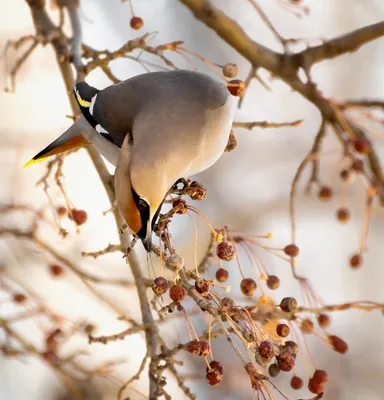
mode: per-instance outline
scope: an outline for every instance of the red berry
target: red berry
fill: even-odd
[[[207,281],[203,279],[196,280],[195,287],[196,291],[204,296],[208,295],[210,286],[208,282]]]
[[[348,208],[342,207],[337,210],[337,214],[336,214],[339,221],[343,223],[347,223],[349,221],[350,217],[350,212]]]
[[[272,290],[278,289],[280,285],[280,279],[275,275],[269,275],[267,281],[266,280],[267,286],[268,288]]]
[[[230,80],[227,85],[227,88],[232,95],[235,96],[240,96],[244,93],[245,89],[245,83],[242,81],[238,79],[232,79],[234,80]]]
[[[323,201],[328,201],[332,199],[333,193],[333,192],[331,188],[327,186],[324,186],[320,188],[318,195],[320,200]]]
[[[257,286],[256,282],[251,278],[246,278],[242,280],[240,285],[241,291],[244,295],[248,296],[252,296],[256,290]]]
[[[195,355],[202,356],[204,357],[208,355],[210,351],[210,345],[207,343],[209,342],[193,340],[188,343],[186,347],[186,350],[191,353]]]
[[[288,342],[287,340],[283,346],[280,346],[280,353],[287,352],[296,357],[299,351],[299,346],[294,341],[290,341],[290,339]]]
[[[223,283],[227,281],[229,276],[229,274],[227,270],[223,268],[219,268],[216,273],[216,279],[218,282]]]
[[[279,336],[284,338],[288,336],[290,333],[290,328],[285,324],[278,324],[276,328],[276,331]]]
[[[293,376],[290,383],[291,387],[295,390],[299,390],[303,388],[304,384],[303,380],[299,377],[297,376]]]
[[[299,254],[299,248],[294,244],[288,244],[284,249],[285,254],[291,257],[297,257]]]
[[[274,349],[272,343],[268,341],[264,341],[262,342],[261,342],[258,348],[258,352],[262,358],[269,360],[273,358],[274,356]]]
[[[232,130],[231,130],[226,147],[224,151],[226,152],[230,152],[234,150],[237,146],[237,141],[236,137],[233,132]]]
[[[357,152],[363,154],[368,154],[370,150],[370,146],[369,142],[365,139],[361,138],[359,138],[354,141],[354,147]]]
[[[142,18],[135,16],[133,16],[130,21],[130,25],[132,29],[137,30],[141,29],[144,24],[144,22]]]
[[[295,365],[295,360],[294,356],[287,352],[283,352],[276,357],[277,363],[281,370],[287,372],[288,372],[293,369],[293,368]]]
[[[218,386],[220,383],[222,379],[222,374],[217,370],[211,370],[206,373],[206,382],[210,385],[214,387]]]
[[[20,293],[15,293],[12,297],[13,301],[18,304],[20,304],[24,303],[27,299],[27,298],[24,294]]]
[[[49,266],[50,273],[55,277],[59,277],[63,275],[64,273],[64,268],[62,266],[55,264],[53,264]]]
[[[324,389],[323,384],[321,384],[312,378],[310,380],[309,378],[308,387],[309,391],[314,394],[318,394],[322,393]]]
[[[73,218],[73,219],[77,225],[81,225],[85,223],[87,221],[88,217],[87,213],[85,210],[81,210],[73,209],[71,211]]]
[[[283,298],[280,304],[280,308],[285,312],[290,312],[296,309],[297,307],[297,300],[291,297],[285,297],[287,298]]]
[[[356,269],[360,267],[363,261],[362,255],[360,254],[356,254],[351,257],[349,262],[351,267],[354,269]]]
[[[226,261],[228,261],[232,260],[235,254],[235,251],[233,245],[228,242],[224,241],[220,243],[219,243],[216,249],[216,253],[219,259]]]
[[[187,204],[185,200],[181,199],[178,199],[174,200],[172,205],[174,209],[176,207],[180,208],[178,209],[179,210],[175,212],[178,214],[184,214],[188,211],[187,206]]]
[[[344,354],[348,351],[348,344],[343,340],[339,337],[335,335],[330,335],[328,337],[332,346],[335,351],[339,353]]]
[[[185,298],[186,292],[185,288],[184,287],[176,286],[172,286],[170,289],[169,294],[171,299],[175,302],[180,302]]]
[[[228,78],[235,78],[238,74],[239,70],[236,64],[230,63],[228,63],[224,65],[222,69],[223,71],[223,75]]]
[[[313,379],[319,383],[322,384],[324,384],[328,382],[328,374],[326,371],[322,370],[316,370],[312,378]]]
[[[63,206],[58,206],[56,210],[59,217],[63,217],[67,215],[67,208]]]
[[[161,295],[166,293],[168,289],[168,283],[166,279],[162,277],[159,277],[155,279],[152,284],[152,288],[153,292],[157,295]]]
[[[327,328],[330,324],[331,321],[329,316],[327,314],[321,313],[318,316],[318,322],[320,327],[323,328]]]
[[[211,369],[211,370],[215,370],[219,371],[222,376],[224,372],[224,368],[223,365],[219,362],[215,360],[214,360],[209,363],[210,368],[210,369],[208,367],[206,368],[206,372],[210,372],[208,371]]]

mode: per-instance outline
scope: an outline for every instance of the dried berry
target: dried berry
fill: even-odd
[[[282,311],[286,312],[290,312],[296,309],[297,307],[297,302],[295,298],[290,297],[286,297],[281,300],[280,307]]]
[[[340,172],[340,178],[345,182],[351,182],[351,181],[353,178],[349,170],[345,169]]]
[[[209,363],[210,368],[207,367],[206,370],[206,372],[209,372],[210,369],[219,371],[222,376],[224,372],[224,368],[223,365],[219,362],[215,360],[214,360]]]
[[[308,387],[309,391],[314,394],[318,394],[322,393],[324,389],[323,384],[321,384],[312,378],[310,380],[309,378]]]
[[[348,344],[343,340],[339,337],[335,335],[330,335],[328,337],[332,346],[335,351],[339,353],[344,354],[348,351]]]
[[[208,295],[210,286],[208,282],[207,281],[203,279],[198,279],[200,280],[196,280],[195,285],[195,289],[196,289],[198,293],[202,294],[204,296]]]
[[[362,265],[363,259],[361,254],[356,254],[351,257],[349,262],[351,267],[354,269],[356,269],[360,267]]]
[[[251,278],[246,278],[242,280],[240,285],[241,291],[244,295],[248,296],[252,296],[256,290],[257,286],[256,282]]]
[[[179,210],[175,212],[178,214],[184,214],[188,211],[187,206],[187,204],[185,200],[181,199],[178,199],[174,200],[172,205],[174,209],[176,207],[180,208],[178,209]]]
[[[24,303],[27,299],[27,298],[24,294],[20,293],[15,293],[12,297],[13,301],[18,304],[20,304]]]
[[[236,137],[233,132],[232,130],[231,130],[226,147],[224,151],[226,152],[230,152],[234,150],[237,146],[237,141]]]
[[[319,191],[318,196],[321,201],[328,201],[332,199],[333,193],[332,189],[331,188],[327,186],[322,186]]]
[[[294,244],[288,244],[284,249],[285,254],[291,257],[297,257],[299,254],[299,247]]]
[[[370,146],[369,141],[363,138],[359,138],[355,140],[353,144],[356,151],[361,154],[368,154],[370,150]]]
[[[322,370],[316,370],[313,375],[312,379],[313,379],[319,383],[322,384],[324,384],[328,382],[328,374],[326,371]]]
[[[165,265],[169,270],[175,273],[179,271],[183,268],[184,264],[184,260],[183,257],[177,254],[173,254],[167,258]]]
[[[304,319],[301,324],[301,330],[305,333],[310,333],[314,331],[314,323],[309,319]]]
[[[72,209],[71,212],[73,219],[77,225],[82,225],[87,222],[88,217],[87,212],[84,210]]]
[[[318,323],[321,328],[327,328],[330,324],[330,318],[327,314],[321,313],[318,316]]]
[[[130,25],[132,29],[137,30],[141,29],[144,24],[144,22],[142,18],[135,16],[133,16],[130,21]]]
[[[67,208],[63,206],[58,206],[60,207],[57,207],[56,211],[59,217],[65,217],[67,214]]]
[[[224,76],[228,78],[235,78],[238,74],[239,70],[236,64],[230,63],[228,63],[224,65],[222,69],[223,71]]]
[[[193,340],[188,343],[186,347],[186,350],[191,353],[195,355],[202,356],[204,357],[208,355],[210,350],[210,346],[208,342],[202,341]]]
[[[269,275],[267,281],[266,281],[268,289],[274,290],[278,289],[280,285],[280,279],[275,275]]]
[[[219,268],[216,273],[216,279],[218,282],[223,283],[227,281],[229,276],[229,274],[227,270],[223,268]]]
[[[55,277],[59,277],[63,275],[64,273],[64,268],[59,265],[55,264],[51,264],[49,267],[50,273]]]
[[[290,333],[290,328],[285,324],[278,324],[276,328],[276,331],[279,336],[284,338],[288,336]]]
[[[356,159],[352,162],[351,167],[355,172],[363,172],[364,170],[364,161],[360,159]]]
[[[286,341],[284,345],[280,347],[280,354],[284,352],[288,352],[289,353],[295,357],[298,353],[299,352],[299,348],[298,344],[293,341]]]
[[[159,277],[155,279],[152,284],[152,288],[153,292],[157,295],[161,295],[166,293],[168,289],[168,283],[166,279],[162,277]]]
[[[180,302],[184,299],[186,294],[186,289],[185,291],[184,287],[176,286],[172,286],[170,289],[169,294],[171,299],[175,302]]]
[[[238,79],[232,79],[234,80],[230,80],[227,85],[227,88],[232,95],[235,96],[240,96],[244,93],[245,89],[245,83],[242,81]]]
[[[219,243],[216,249],[216,253],[219,259],[226,261],[228,261],[232,260],[235,254],[235,251],[233,246],[230,242],[222,241],[223,242]]]
[[[342,207],[338,209],[336,214],[339,221],[343,223],[347,223],[349,221],[350,217],[350,212],[348,208]]]
[[[271,364],[268,370],[269,374],[271,377],[275,377],[279,375],[280,371],[280,366],[279,368],[278,364],[274,363],[275,364]]]
[[[260,355],[262,357],[268,360],[272,359],[274,356],[274,349],[272,343],[268,341],[265,341],[261,342],[258,348],[258,352]]]
[[[283,352],[276,357],[277,363],[281,370],[287,372],[288,372],[293,369],[293,368],[295,365],[295,358],[288,352]]]
[[[206,373],[206,382],[210,385],[214,387],[218,386],[220,383],[222,379],[222,374],[217,370],[211,370]]]
[[[220,302],[223,309],[223,311],[229,310],[235,307],[235,301],[232,299],[228,297],[224,297]]]
[[[188,186],[186,190],[186,193],[190,196],[192,200],[197,200],[195,201],[202,200],[206,197],[206,189],[198,182],[196,181],[192,181]]]
[[[297,376],[293,376],[290,383],[291,387],[295,390],[299,390],[303,388],[304,384],[304,382],[301,378]]]

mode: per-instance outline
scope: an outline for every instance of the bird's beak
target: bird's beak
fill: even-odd
[[[146,237],[141,239],[144,247],[148,253],[149,252],[150,252],[152,248],[152,231],[151,218],[150,218],[147,224]]]

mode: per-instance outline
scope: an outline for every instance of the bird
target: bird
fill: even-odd
[[[116,167],[114,180],[117,205],[128,226],[141,240],[146,250],[150,253],[152,245],[152,232],[165,198],[171,188],[181,179],[200,173],[215,163],[223,153],[228,142],[234,115],[234,100],[225,84],[203,73],[189,70],[175,70],[144,73],[99,90],[82,81],[75,84],[73,91],[81,111],[81,116],[66,132],[31,159],[26,165],[30,165],[66,151],[93,144],[99,153]]]

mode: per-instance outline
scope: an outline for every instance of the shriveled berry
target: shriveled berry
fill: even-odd
[[[321,328],[327,328],[330,324],[331,321],[329,316],[327,314],[321,313],[318,316],[318,323]]]
[[[223,283],[227,281],[229,276],[229,274],[227,270],[223,268],[219,268],[216,273],[216,279],[218,282]]]
[[[224,151],[226,152],[230,152],[234,150],[237,146],[237,141],[236,137],[233,132],[232,130],[231,130],[226,147]]]
[[[235,254],[235,251],[233,245],[229,242],[225,241],[221,241],[223,242],[219,243],[216,249],[216,253],[219,259],[226,261],[228,261],[232,260]]]
[[[228,63],[224,65],[222,69],[223,71],[224,76],[228,78],[235,78],[238,74],[239,70],[236,64],[230,63]]]
[[[299,247],[294,244],[288,244],[284,249],[284,253],[289,256],[292,257],[297,257],[299,254]]]
[[[186,292],[185,288],[184,287],[176,286],[172,286],[170,289],[169,294],[171,299],[175,302],[180,302],[185,298]]]
[[[135,16],[133,16],[130,21],[130,25],[132,29],[137,30],[141,29],[144,24],[144,22],[142,18]]]
[[[56,211],[59,217],[65,217],[67,214],[67,208],[63,206],[58,206],[60,207],[57,207]]]
[[[280,279],[275,275],[269,275],[267,281],[266,281],[268,289],[274,290],[278,289],[280,285]]]
[[[362,264],[363,263],[363,259],[361,254],[356,254],[351,257],[349,262],[351,267],[351,268],[355,269],[359,268]]]
[[[248,296],[252,296],[256,290],[257,286],[256,282],[251,278],[246,278],[242,280],[240,285],[241,291],[244,295]]]
[[[318,394],[322,393],[324,389],[324,385],[322,384],[321,384],[312,378],[310,380],[309,378],[308,387],[309,391],[314,394]]]
[[[290,333],[290,328],[285,324],[278,324],[276,328],[276,331],[279,336],[284,338],[288,336]]]
[[[280,366],[279,368],[278,364],[274,363],[273,365],[272,363],[268,369],[269,375],[272,377],[277,377],[279,375],[280,371]]]
[[[172,208],[178,207],[178,211],[175,212],[178,214],[184,214],[188,211],[187,206],[187,204],[185,200],[181,199],[176,199],[175,201],[174,199],[172,206],[174,207]]]
[[[293,368],[295,365],[295,359],[291,354],[287,352],[283,352],[276,357],[277,363],[281,370],[287,372],[288,372],[293,369]]]
[[[210,350],[210,346],[208,342],[204,341],[200,341],[194,340],[188,343],[186,348],[188,352],[189,352],[195,355],[202,356],[204,357],[208,355]]]
[[[323,384],[327,383],[328,381],[328,374],[326,371],[322,370],[316,370],[313,375],[312,379],[316,380],[318,383]]]
[[[203,200],[206,196],[206,189],[199,182],[195,181],[192,181],[186,189],[185,192],[190,196],[192,200]]]
[[[222,374],[217,370],[211,370],[206,373],[206,382],[210,385],[214,387],[218,386],[220,383],[222,379]]]
[[[332,189],[331,188],[327,186],[322,186],[319,191],[318,196],[321,201],[328,201],[332,199],[333,193]]]
[[[24,303],[27,299],[27,298],[24,294],[20,293],[15,293],[12,297],[13,301],[18,304],[20,304]]]
[[[297,376],[293,376],[290,383],[291,387],[295,390],[299,390],[303,388],[304,384],[304,382],[301,378]]]
[[[87,212],[84,210],[72,209],[71,212],[73,219],[77,225],[82,225],[87,222],[88,217]]]
[[[261,342],[258,348],[258,352],[262,358],[269,360],[273,358],[274,356],[274,348],[271,342],[264,340],[266,341]]]
[[[209,372],[210,369],[219,371],[222,376],[224,372],[224,368],[223,365],[219,362],[215,360],[214,360],[209,363],[210,368],[207,367],[206,370],[206,372]]]
[[[339,353],[344,354],[348,351],[348,345],[344,340],[339,337],[335,335],[329,335],[328,338],[334,350]]]
[[[340,178],[345,182],[351,182],[352,178],[353,178],[349,170],[345,169],[340,172]]]
[[[353,144],[356,151],[361,154],[368,154],[370,150],[370,146],[369,141],[363,138],[359,138],[355,140]]]
[[[234,80],[230,80],[227,84],[227,88],[232,95],[235,96],[240,96],[244,93],[245,89],[245,84],[242,80],[236,79],[232,79]]]
[[[200,279],[195,281],[195,287],[196,291],[204,296],[208,295],[210,286],[208,282],[207,281],[203,279]]]
[[[287,352],[294,356],[294,357],[298,354],[299,350],[299,347],[297,343],[289,340],[288,342],[287,340],[283,346],[280,346],[280,353]]]
[[[183,257],[177,254],[171,254],[167,259],[165,265],[169,270],[175,273],[179,271],[183,268],[184,264],[184,260]]]
[[[356,159],[352,162],[351,167],[355,172],[359,172],[360,173],[364,171],[364,161],[360,159]]]
[[[339,221],[343,223],[347,223],[350,219],[350,213],[349,209],[345,207],[342,207],[338,209],[336,214]]]
[[[284,312],[290,312],[296,309],[297,307],[297,302],[295,298],[290,297],[286,297],[281,300],[280,307]]]
[[[53,275],[55,277],[59,277],[63,275],[64,273],[64,268],[61,266],[56,264],[52,264],[49,266],[49,270],[52,276]]]
[[[301,330],[305,333],[310,333],[314,331],[314,323],[309,319],[304,319],[301,324]]]
[[[166,293],[168,289],[168,283],[166,279],[162,277],[158,277],[153,281],[152,285],[152,289],[153,291],[156,295],[161,295]]]
[[[220,302],[221,305],[223,309],[223,311],[233,309],[231,308],[235,307],[235,301],[232,299],[228,297],[224,297]]]

